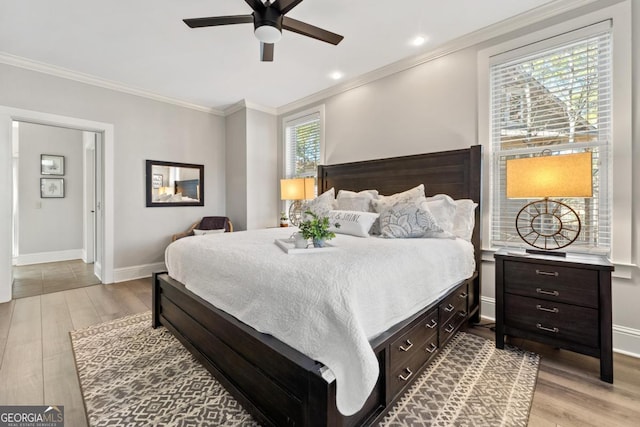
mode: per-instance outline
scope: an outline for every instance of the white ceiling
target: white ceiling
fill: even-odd
[[[286,15],[342,35],[345,40],[335,46],[286,31],[275,47],[274,63],[259,61],[259,43],[250,24],[191,29],[182,22],[182,18],[191,18],[252,13],[250,7],[241,0],[0,0],[0,52],[86,74],[166,97],[221,110],[243,99],[265,107],[277,108],[338,84],[330,75],[334,71],[342,72],[346,81],[394,62],[431,51],[459,37],[557,0],[305,0]],[[419,34],[428,40],[423,46],[415,47],[409,42]]]

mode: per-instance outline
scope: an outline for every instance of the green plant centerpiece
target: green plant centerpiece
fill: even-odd
[[[326,240],[330,240],[336,236],[335,233],[329,230],[331,226],[329,219],[329,217],[320,217],[311,211],[308,210],[303,213],[311,217],[312,218],[301,222],[298,227],[299,227],[300,231],[305,239],[312,238],[314,247],[324,247]],[[341,224],[336,223],[332,225],[338,229]]]

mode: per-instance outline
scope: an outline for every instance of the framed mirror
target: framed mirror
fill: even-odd
[[[204,206],[204,165],[148,160],[146,160],[146,207],[185,206]]]

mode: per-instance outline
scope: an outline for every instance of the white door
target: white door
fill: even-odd
[[[94,263],[94,274],[103,282],[103,278],[102,269],[104,257],[104,192],[104,167],[103,144],[103,133],[95,133],[95,152],[94,160],[95,176],[94,195],[95,205],[94,222],[95,226]]]
[[[96,206],[95,191],[96,181],[95,177],[96,133],[92,132],[83,131],[83,153],[84,157],[83,174],[84,181],[83,196],[83,207],[84,211],[83,220],[83,232],[84,240],[83,244],[84,262],[88,264],[95,262],[95,212]]]

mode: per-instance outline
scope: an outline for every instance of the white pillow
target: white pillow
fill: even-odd
[[[449,233],[453,233],[454,224],[454,220],[457,208],[454,200],[449,196],[445,194],[439,194],[431,197],[427,197],[423,203],[423,206],[427,207],[434,216],[439,226],[445,231]]]
[[[305,211],[310,210],[320,218],[328,216],[329,212],[335,208],[335,189],[332,187],[314,199],[303,203],[302,210],[302,221],[310,220],[309,215],[304,214]]]
[[[475,224],[475,210],[478,204],[469,199],[461,199],[455,200],[456,208],[456,212],[453,223],[453,234],[460,238],[469,241],[471,241],[472,236]]]
[[[424,189],[424,184],[419,185],[406,191],[387,196],[379,195],[377,199],[373,200],[372,204],[374,211],[380,213],[396,204],[403,203],[412,203],[417,204],[424,200],[425,196]],[[379,221],[376,221],[373,226],[371,232],[373,234],[381,234]]]
[[[224,233],[225,231],[225,229],[223,228],[221,229],[214,229],[208,230],[194,229],[193,231],[195,236],[196,235],[200,235],[213,234]]]
[[[339,210],[332,210],[329,214],[330,223],[332,224],[329,231],[336,233],[352,235],[360,237],[369,237],[369,231],[375,220],[378,218],[379,214],[370,212]],[[337,222],[341,226],[339,227],[332,226]]]
[[[336,200],[338,210],[352,211],[373,212],[372,201],[378,197],[378,190],[364,190],[357,193],[352,191],[344,190],[339,190]]]
[[[413,202],[396,204],[383,211],[380,215],[380,223],[381,237],[388,238],[417,238],[424,237],[427,232],[440,233],[443,231],[438,225],[432,213],[427,209],[422,208]]]

